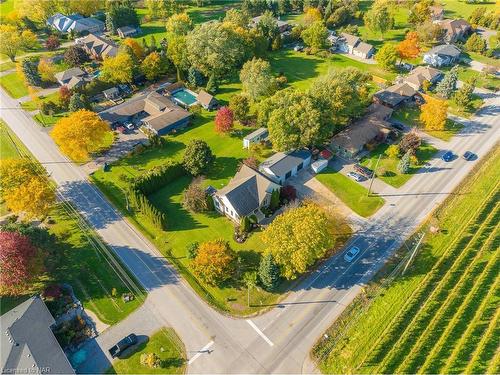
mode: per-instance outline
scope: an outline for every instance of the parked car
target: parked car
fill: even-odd
[[[443,161],[448,162],[452,161],[454,157],[454,155],[452,151],[446,151],[441,157]]]
[[[127,129],[132,130],[133,130],[135,126],[134,125],[133,123],[129,122],[130,123],[126,123],[125,126]]]
[[[128,348],[136,344],[138,340],[136,335],[132,333],[121,340],[115,345],[113,347],[109,349],[109,352],[112,358],[114,358],[118,356],[122,353]]]
[[[462,158],[468,161],[475,159],[475,154],[470,151],[466,151],[463,155]]]
[[[355,164],[354,167],[353,167],[356,172],[368,178],[371,178],[373,175],[373,171],[370,169],[361,165],[357,164]]]
[[[360,182],[364,180],[363,176],[357,173],[353,172],[348,172],[347,175],[349,177],[355,180],[355,181]]]
[[[344,255],[344,260],[350,263],[356,257],[360,251],[360,249],[359,248],[354,246],[355,247],[351,247]]]

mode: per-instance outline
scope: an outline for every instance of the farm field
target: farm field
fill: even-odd
[[[440,226],[437,234],[427,234],[406,274],[401,275],[401,270],[408,258],[409,251],[402,248],[397,255],[380,273],[328,331],[329,338],[318,343],[312,351],[323,373],[498,373],[500,369],[498,358],[500,267],[499,253],[500,235],[498,225],[500,214],[498,199],[500,192],[500,149],[497,148],[468,178],[455,194],[451,195],[432,217],[431,224]],[[416,242],[414,237],[408,244],[412,246]],[[428,229],[428,222],[423,229]]]

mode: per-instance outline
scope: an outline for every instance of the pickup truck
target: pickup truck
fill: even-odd
[[[124,351],[128,348],[137,343],[137,337],[136,335],[132,333],[118,342],[118,343],[108,350],[112,358],[114,358],[120,355]]]

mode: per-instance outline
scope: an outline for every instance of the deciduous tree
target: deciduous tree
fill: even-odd
[[[71,112],[75,112],[79,110],[86,109],[90,109],[90,107],[87,99],[85,95],[77,92],[76,92],[71,95],[71,96],[68,103],[68,110]]]
[[[45,43],[45,47],[50,51],[56,50],[60,46],[60,42],[59,38],[55,35],[50,35],[47,39]]]
[[[65,109],[68,109],[69,104],[71,97],[71,91],[66,87],[68,86],[64,85],[59,88],[59,89],[58,93],[59,105]]]
[[[275,218],[273,222],[266,228],[262,235],[262,240],[267,246],[267,251],[272,254],[273,258],[280,267],[282,272],[282,276],[288,279],[293,279],[303,273],[329,250],[334,244],[334,239],[333,235],[334,225],[330,216],[320,207],[313,203],[307,203],[296,208],[292,208]]]
[[[226,133],[232,130],[234,125],[234,116],[232,110],[228,107],[224,106],[219,109],[216,114],[215,121],[215,130],[220,133]]]
[[[0,53],[7,55],[13,63],[15,61],[15,57],[19,51],[22,47],[22,41],[20,33],[16,26],[4,24],[0,24]]]
[[[227,11],[224,18],[224,22],[226,22],[234,24],[235,26],[244,28],[248,27],[250,20],[247,14],[246,14],[242,11],[240,9],[232,8]]]
[[[328,35],[328,29],[324,25],[322,21],[316,21],[303,31],[302,30],[301,36],[304,42],[307,46],[311,47],[313,51],[317,51],[317,50],[325,48]]]
[[[369,30],[373,32],[383,34],[394,27],[394,18],[390,11],[388,5],[384,2],[380,1],[374,3],[369,11],[365,13],[364,20],[365,24]]]
[[[162,67],[161,55],[157,52],[153,52],[144,58],[141,64],[141,70],[144,74],[148,80],[155,80],[161,75],[163,70]]]
[[[399,156],[400,150],[398,146],[399,145],[390,145],[385,151],[385,155],[392,159],[396,159]]]
[[[132,59],[127,53],[121,52],[114,57],[109,57],[104,59],[101,69],[101,74],[100,78],[104,81],[114,83],[131,83],[133,79],[133,74],[134,64]]]
[[[193,139],[187,146],[183,158],[183,164],[186,170],[193,176],[197,176],[206,171],[209,166],[213,163],[215,158],[210,148],[205,141],[197,139]]]
[[[104,146],[106,138],[111,132],[108,124],[104,121],[94,112],[87,110],[79,110],[60,120],[56,123],[51,133],[51,136],[61,149],[61,151],[76,161],[84,161],[88,159],[91,153],[96,151]]]
[[[487,47],[486,41],[479,35],[479,34],[475,33],[469,37],[464,46],[467,51],[472,52],[484,53],[486,51]]]
[[[176,35],[172,34],[168,36],[167,55],[177,69],[177,79],[181,80],[182,75],[181,72],[189,67],[188,51],[187,50],[186,37],[181,35]]]
[[[458,108],[468,109],[470,106],[472,102],[473,98],[473,92],[475,88],[475,83],[476,81],[474,79],[464,83],[460,89],[455,93],[454,98],[455,103],[460,107]]]
[[[55,73],[56,75],[57,70],[53,63],[49,60],[45,59],[41,59],[38,65],[38,72],[40,76],[42,81],[47,82],[56,82]]]
[[[419,55],[420,51],[418,44],[418,34],[414,31],[409,31],[406,35],[404,40],[400,42],[397,46],[397,51],[399,55],[400,59],[411,59],[415,58]]]
[[[26,17],[32,21],[36,23],[45,23],[53,14],[57,12],[58,6],[57,0],[46,0],[42,1],[36,0],[17,0],[15,3],[15,7],[19,12],[20,17]]]
[[[312,25],[314,22],[321,21],[323,17],[319,9],[311,7],[305,10],[302,23],[306,26]]]
[[[400,144],[399,142],[398,149],[399,153],[403,154],[410,153],[411,155],[415,155],[416,151],[417,151],[421,144],[421,139],[415,130],[412,130],[404,135],[401,139]]]
[[[240,72],[240,77],[243,87],[243,91],[249,95],[252,100],[256,100],[260,97],[265,97],[270,95],[275,91],[276,87],[275,78],[274,78],[270,64],[265,60],[253,58],[253,59],[246,62],[243,66]]]
[[[206,194],[202,186],[202,179],[198,178],[195,178],[188,187],[184,190],[183,195],[183,207],[187,210],[195,213],[200,212],[206,211],[208,208],[207,203],[207,199]]]
[[[434,99],[429,97],[421,107],[420,121],[422,122],[427,130],[444,130],[446,125],[448,104],[445,100]]]
[[[30,30],[26,29],[21,32],[22,49],[27,50],[32,50],[38,48],[39,46],[38,40],[36,34]]]
[[[89,57],[83,48],[79,46],[73,45],[67,48],[64,54],[64,60],[72,67],[76,67],[81,65],[88,61],[89,61]]]
[[[236,255],[227,242],[223,240],[216,240],[202,243],[199,246],[197,254],[191,264],[191,266],[195,274],[202,280],[211,285],[218,285],[232,277],[235,269],[235,265]]]
[[[177,35],[187,35],[193,28],[193,23],[187,13],[177,13],[179,14],[174,14],[168,18],[166,25],[166,29],[168,33],[171,33]]]
[[[118,1],[107,2],[106,22],[106,29],[115,34],[117,29],[123,26],[139,26],[139,19],[135,10],[134,5],[131,0],[122,0]]]
[[[145,54],[145,51],[143,47],[135,40],[131,38],[127,38],[123,41],[123,45],[129,46],[138,62],[139,61],[140,61],[144,58]]]
[[[235,120],[239,121],[244,124],[248,119],[250,110],[250,105],[248,96],[244,94],[239,94],[232,96],[229,102],[229,107],[233,112]]]
[[[257,25],[257,30],[259,34],[267,40],[268,49],[273,49],[272,46],[273,41],[279,38],[279,31],[277,22],[273,15],[271,11],[266,11],[262,16],[259,21]]]
[[[387,70],[394,70],[396,62],[398,58],[398,52],[394,44],[390,43],[385,43],[379,50],[374,57],[380,66]]]

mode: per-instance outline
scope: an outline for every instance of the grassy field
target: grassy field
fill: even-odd
[[[96,234],[88,229],[82,229],[80,218],[71,208],[68,204],[59,203],[50,214],[54,224],[48,224],[48,231],[57,238],[54,245],[54,251],[48,272],[41,277],[39,282],[28,295],[43,290],[44,286],[54,283],[69,283],[74,289],[77,296],[82,302],[85,308],[94,312],[105,323],[112,324],[121,320],[138,307],[142,302],[142,293],[137,295],[134,301],[126,303],[121,300],[122,293],[130,292],[129,287],[120,278],[124,274],[118,275],[108,263],[115,258],[106,255],[102,247],[97,246]],[[2,159],[20,157],[9,137],[7,127],[1,122],[0,142]],[[17,298],[2,298],[1,305],[1,312],[3,313],[23,301],[26,297]],[[26,155],[26,148],[11,134],[12,138],[20,151]],[[112,295],[112,288],[116,288],[116,296]],[[2,204],[2,211],[6,211]]]
[[[425,130],[419,119],[420,112],[420,108],[414,108],[406,106],[399,109],[394,112],[392,116],[395,119],[410,126],[419,128],[427,133],[427,134],[445,141],[448,141],[460,131],[463,127],[461,124],[448,119],[445,125],[445,130]]]
[[[483,105],[484,101],[478,95],[473,95],[473,99],[470,106],[466,108],[458,106],[456,102],[452,99],[448,100],[449,107],[448,108],[448,113],[458,116],[466,118],[472,117],[477,110]]]
[[[10,96],[17,99],[28,95],[28,91],[23,81],[16,72],[14,72],[0,77],[0,84],[7,92]]]
[[[495,0],[484,1],[480,1],[475,3],[462,0],[442,0],[438,2],[444,7],[445,13],[445,18],[463,18],[467,19],[474,10],[476,8],[485,7],[489,10],[495,8]]]
[[[363,186],[342,174],[327,168],[326,170],[318,174],[316,178],[327,187],[350,208],[359,215],[364,217],[368,217],[374,214],[377,210],[383,206],[385,201],[381,197],[375,196],[367,196],[368,191]]]
[[[498,200],[500,192],[500,149],[497,148],[484,163],[477,167],[455,193],[449,197],[422,229],[425,234],[430,225],[440,228],[436,234],[427,233],[415,258],[405,274],[400,273],[410,254],[405,245],[327,332],[329,338],[321,340],[312,351],[323,373],[496,373],[500,370],[497,352],[500,309],[499,250],[500,241],[498,223],[500,216]],[[416,234],[406,245],[412,247],[416,241]]]
[[[116,360],[111,368],[106,372],[109,374],[181,374],[185,372],[186,366],[186,355],[184,346],[174,331],[170,328],[164,328],[149,337],[148,341],[143,343],[138,346],[137,350],[126,358]],[[158,355],[163,362],[163,367],[154,369],[141,365],[140,360],[140,356],[144,353],[154,353]]]
[[[362,160],[361,164],[373,170],[375,167],[380,154],[381,156],[377,171],[377,177],[388,184],[396,188],[403,186],[414,174],[418,173],[419,169],[423,167],[432,157],[438,150],[429,144],[423,143],[416,153],[418,160],[418,165],[411,165],[409,173],[405,174],[400,173],[397,168],[400,159],[389,158],[384,153],[389,146],[388,144],[380,144],[375,150],[370,153],[370,155]]]

